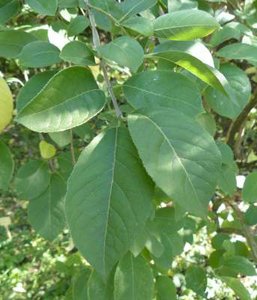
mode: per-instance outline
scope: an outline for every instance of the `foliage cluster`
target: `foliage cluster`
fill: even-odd
[[[36,231],[45,239],[54,241],[64,230],[68,230],[74,244],[73,252],[78,250],[81,256],[79,271],[74,272],[74,277],[66,295],[66,299],[113,300],[155,300],[175,299],[183,293],[174,283],[174,263],[185,248],[194,243],[194,234],[202,230],[207,231],[213,249],[205,256],[200,254],[198,262],[189,262],[185,276],[186,286],[200,298],[210,297],[206,291],[208,280],[216,278],[232,289],[236,296],[243,300],[251,300],[251,296],[240,280],[246,276],[256,276],[257,250],[257,162],[256,128],[257,74],[257,0],[123,0],[49,0],[0,0],[0,58],[2,77],[0,77],[0,188],[3,192],[13,187],[20,200],[28,200],[28,220]],[[16,140],[26,149],[24,157],[16,157]],[[243,189],[237,188],[237,174],[247,175]],[[37,140],[38,152],[29,144]]]

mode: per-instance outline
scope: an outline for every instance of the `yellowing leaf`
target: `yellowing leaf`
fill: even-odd
[[[7,84],[3,78],[1,76],[0,78],[0,132],[9,124],[12,118],[13,110],[13,98],[10,90]]]
[[[56,152],[56,148],[51,144],[50,144],[45,141],[41,141],[39,145],[40,153],[42,158],[46,159],[50,159],[55,156]]]

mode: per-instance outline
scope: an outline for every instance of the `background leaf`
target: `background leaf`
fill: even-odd
[[[1,190],[7,191],[11,180],[13,175],[14,167],[14,162],[9,148],[0,140],[0,190],[3,189]]]

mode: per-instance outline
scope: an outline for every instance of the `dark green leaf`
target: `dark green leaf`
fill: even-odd
[[[207,279],[206,272],[202,267],[196,266],[191,266],[187,269],[185,278],[186,280],[186,287],[192,290],[196,293],[202,296],[203,296],[207,286]]]
[[[242,196],[244,201],[251,203],[253,203],[257,202],[257,172],[251,172],[246,178],[242,192]]]
[[[47,0],[49,1],[41,0],[26,0],[26,2],[33,10],[39,14],[44,15],[55,16],[55,14],[57,10],[58,4],[58,0]]]
[[[90,24],[89,20],[85,17],[87,16],[78,16],[71,20],[71,21],[68,28],[68,35],[71,36],[75,36],[79,34],[85,30]]]
[[[121,7],[124,13],[124,14],[121,19],[121,20],[125,20],[125,19],[138,14],[141,12],[146,10],[152,7],[156,4],[157,0],[125,0],[125,1],[121,3]]]
[[[66,190],[66,185],[63,179],[58,175],[52,175],[49,186],[45,192],[38,197],[29,202],[28,211],[28,218],[36,232],[43,236],[44,238],[52,241],[61,233],[63,229],[65,224],[64,205],[64,198]]]
[[[255,276],[256,274],[255,268],[253,264],[246,258],[242,256],[227,256],[229,257],[224,257],[224,259],[221,266],[238,274],[239,274],[247,276]]]
[[[194,116],[203,111],[203,110],[200,92],[196,89],[193,83],[183,75],[170,71],[148,71],[146,72],[142,72],[134,76],[124,83],[123,87],[126,98],[131,106],[136,109],[150,107],[170,107],[182,112],[189,116],[195,117]],[[180,89],[182,85],[184,89]]]
[[[103,277],[107,276],[115,264],[128,250],[132,244],[137,228],[144,225],[147,219],[151,215],[152,209],[152,205],[153,185],[144,170],[137,155],[137,152],[126,129],[122,128],[114,128],[96,137],[82,153],[69,180],[66,201],[66,212],[69,225],[74,242],[84,256]]]
[[[30,43],[36,40],[36,38],[32,35],[26,32],[15,30],[8,30],[6,31],[0,31],[0,57],[9,58],[14,58],[18,56],[22,50],[22,49],[25,45]]]
[[[253,205],[251,205],[247,210],[245,214],[245,220],[248,225],[252,226],[257,224],[257,207]]]
[[[58,48],[55,46],[47,42],[43,41],[35,41],[33,42],[28,44],[24,46],[18,58],[19,58],[20,63],[23,67],[38,68],[49,66],[53,65],[54,64],[60,63],[61,61],[59,57],[60,52]]]
[[[221,162],[220,153],[211,136],[194,121],[178,111],[166,108],[165,110],[145,111],[134,114],[129,116],[129,128],[134,142],[146,169],[156,183],[165,193],[176,201],[181,206],[188,211],[199,216],[204,216],[207,212],[208,203],[215,189]]]
[[[98,48],[100,55],[106,60],[110,62],[114,62],[119,65],[124,67],[128,67],[132,72],[136,72],[142,63],[143,63],[144,53],[143,49],[139,43],[135,40],[131,38],[126,36],[122,36],[105,45]]]
[[[232,96],[227,96],[216,90],[209,88],[206,93],[206,99],[212,109],[221,115],[229,118],[234,119],[240,114],[246,105],[250,98],[251,94],[251,85],[250,81],[245,73],[239,68],[233,65],[229,64],[225,64],[220,67],[220,73],[221,71],[228,81],[232,90]]]
[[[223,57],[229,59],[242,60],[246,60],[251,63],[252,62],[257,63],[257,47],[253,45],[246,44],[240,43],[233,43],[235,44],[228,45],[219,50],[217,53],[218,56]]]
[[[105,97],[103,92],[99,90],[92,74],[87,68],[79,67],[71,67],[61,71],[51,78],[47,84],[19,113],[17,117],[18,122],[32,130],[40,132],[57,132],[67,130],[85,123],[102,110],[105,104]]]
[[[95,63],[93,52],[89,49],[85,43],[78,41],[73,41],[67,44],[66,44],[61,53],[60,56],[64,61],[66,61],[79,65],[85,65],[83,66],[90,65],[94,65]]]
[[[114,282],[114,300],[125,300],[129,299],[138,300],[153,300],[153,290],[154,284],[152,271],[150,266],[145,260],[142,256],[134,257],[131,253],[127,253],[121,260],[118,265],[115,273]]]
[[[177,299],[176,287],[175,286],[171,278],[164,276],[158,276],[156,279],[156,280],[157,300],[173,300]]]
[[[0,3],[0,23],[4,23],[7,22],[7,21],[18,13],[21,7],[19,1],[20,0],[1,0]]]
[[[138,16],[133,16],[121,23],[121,25],[138,33],[145,36],[149,36],[153,35],[153,22],[150,20],[146,18]]]
[[[0,190],[8,190],[9,185],[13,175],[14,167],[14,162],[10,151],[8,147],[0,140]]]
[[[88,284],[88,300],[114,300],[113,291],[113,283],[114,277],[113,272],[109,275],[106,281],[105,282],[97,272],[93,271],[89,279]],[[76,300],[78,299],[73,299]]]
[[[15,186],[18,194],[21,199],[31,200],[39,196],[46,190],[49,185],[50,181],[50,173],[47,164],[43,161],[38,161],[30,161],[24,165],[19,169],[17,174],[15,178]]]

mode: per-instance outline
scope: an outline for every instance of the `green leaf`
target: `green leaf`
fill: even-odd
[[[90,65],[94,65],[95,63],[93,52],[89,49],[85,43],[78,41],[73,41],[67,44],[66,44],[61,53],[60,56],[64,61],[66,61],[79,65],[85,65],[83,66]]]
[[[178,111],[166,108],[165,110],[157,109],[154,112],[147,110],[129,116],[129,129],[140,156],[146,169],[155,182],[165,193],[176,201],[181,206],[188,211],[199,216],[205,216],[207,212],[208,203],[215,189],[221,160],[219,151],[214,142],[211,136],[194,121]]]
[[[250,205],[250,206],[247,210],[245,214],[245,220],[248,225],[252,226],[257,224],[257,207],[253,205]]]
[[[243,200],[249,203],[253,203],[257,202],[257,172],[251,172],[246,178],[242,192],[242,196]]]
[[[251,63],[252,62],[257,63],[257,47],[253,45],[246,44],[240,43],[234,43],[230,45],[228,45],[220,49],[216,54],[221,57],[228,58],[226,59],[242,60],[246,60]]]
[[[45,192],[50,182],[50,173],[47,164],[42,161],[36,160],[34,161],[30,161],[24,165],[19,169],[17,174],[15,178],[15,184],[16,190],[18,194],[21,199],[31,200],[38,197],[44,192]]]
[[[66,212],[69,225],[74,242],[82,254],[103,277],[107,276],[115,264],[129,249],[132,244],[137,228],[144,225],[146,221],[151,214],[152,210],[153,185],[143,168],[128,132],[125,128],[113,128],[95,138],[90,144],[82,153],[69,180],[66,201]]]
[[[19,58],[20,63],[23,67],[38,68],[50,66],[54,64],[60,63],[61,61],[59,57],[60,52],[58,48],[48,42],[42,41],[35,41],[26,45],[25,45],[20,54],[18,58]]]
[[[114,0],[105,0],[101,1],[97,0],[89,0],[89,3],[91,7],[96,9],[97,12],[101,11],[101,15],[108,16],[112,21],[114,20],[118,21],[124,14],[119,4]]]
[[[0,76],[0,96],[1,94],[0,103],[0,133],[6,128],[11,121],[13,116],[13,97],[9,87],[5,80]]]
[[[181,51],[170,50],[165,52],[157,52],[146,56],[146,58],[155,59],[160,59],[169,63],[174,63],[183,68],[202,80],[202,81],[224,93],[228,94],[227,90],[229,85],[224,75],[214,68],[210,66],[203,63],[202,61],[188,53]]]
[[[122,26],[131,30],[135,31],[135,32],[145,36],[149,36],[153,35],[153,22],[150,20],[146,18],[138,16],[133,16],[128,19],[124,20],[121,24]]]
[[[62,148],[70,144],[71,140],[71,131],[67,130],[69,131],[58,132],[54,133],[49,133],[50,138],[61,148]]]
[[[171,278],[164,276],[158,276],[156,279],[156,280],[157,300],[173,300],[177,299],[177,295],[176,288]]]
[[[121,3],[121,7],[124,13],[120,21],[135,15],[139,14],[139,13],[148,9],[152,7],[156,4],[157,0],[126,0]]]
[[[192,290],[196,293],[202,296],[203,296],[207,286],[207,280],[206,271],[201,267],[192,265],[187,269],[185,277],[186,281],[186,287]]]
[[[126,82],[123,85],[125,96],[131,106],[136,109],[151,107],[170,107],[182,112],[189,116],[193,117],[203,111],[201,96],[198,90],[191,81],[181,74],[170,71],[160,71],[151,71],[141,72],[135,75]],[[182,85],[184,89],[180,89]]]
[[[52,158],[56,155],[56,150],[55,146],[49,143],[44,140],[42,140],[41,142],[40,140],[39,146],[40,154],[42,158],[48,160]]]
[[[189,9],[191,10],[185,10],[177,11],[158,17],[154,22],[154,33],[156,37],[163,38],[167,38],[173,40],[182,40],[180,41],[192,40],[204,37],[210,34],[214,31],[219,28],[219,23],[209,14],[203,11],[199,10]]]
[[[21,7],[20,4],[18,0],[1,0],[0,3],[0,23],[4,23],[16,15],[17,15]]]
[[[223,277],[225,276],[219,278],[226,284],[226,285],[232,289],[239,298],[241,300],[251,300],[251,297],[248,291],[244,286],[239,279],[228,277]]]
[[[239,255],[235,256],[231,256],[225,257],[224,258],[221,266],[226,269],[230,270],[238,274],[244,275],[247,276],[255,276],[256,274],[255,268],[253,264],[246,258],[242,256],[237,256]]]
[[[30,101],[32,99],[40,92],[47,83],[56,73],[56,71],[44,71],[46,72],[42,72],[35,75],[28,81],[26,83],[19,92],[16,99],[16,107],[19,113]]]
[[[225,144],[221,143],[218,143],[217,146],[218,146],[222,156],[222,165],[220,173],[220,175],[218,178],[218,184],[221,189],[225,194],[232,195],[236,192],[237,188],[236,181],[236,175],[238,171],[237,165],[235,161],[234,160],[234,156],[233,152],[229,146]]]
[[[199,124],[208,132],[209,132],[210,135],[214,136],[217,130],[217,128],[215,120],[212,114],[204,112],[204,113],[199,114],[196,119]]]
[[[121,260],[118,265],[115,273],[114,282],[114,300],[125,300],[129,299],[138,300],[153,300],[153,292],[154,284],[152,271],[150,266],[142,256],[134,257],[131,253],[127,253]]]
[[[51,78],[49,82],[44,87],[18,114],[16,121],[34,131],[41,132],[57,132],[66,130],[84,124],[102,110],[105,105],[105,97],[103,92],[99,90],[91,71],[86,68],[80,67],[71,67],[61,71]]]
[[[36,12],[41,15],[44,15],[55,16],[57,10],[58,4],[58,0],[47,0],[49,1],[41,0],[26,0],[26,3]]]
[[[18,30],[9,30],[5,31],[0,31],[0,57],[9,58],[16,58],[20,53],[25,45],[30,43],[36,40],[36,38],[32,35],[26,32],[25,32]]]
[[[55,239],[62,231],[64,227],[65,223],[64,206],[64,198],[66,190],[66,185],[63,179],[58,175],[52,175],[49,186],[45,192],[38,197],[29,202],[28,211],[28,218],[33,227],[36,231],[38,233],[46,239],[51,241]]]
[[[221,115],[229,118],[234,119],[240,114],[248,102],[250,98],[251,94],[251,85],[250,81],[244,71],[237,67],[233,65],[229,64],[225,64],[220,67],[220,70],[226,78],[230,85],[233,94],[231,96],[227,96],[216,90],[209,87],[206,92],[206,99],[208,103],[214,111]]]
[[[100,46],[98,49],[99,54],[106,60],[109,62],[114,62],[119,65],[123,67],[128,67],[132,72],[136,72],[140,66],[143,62],[144,57],[144,53],[143,49],[139,43],[135,40],[131,38],[126,36],[122,36],[103,46]]]
[[[169,12],[173,12],[179,10],[190,9],[197,8],[199,3],[193,0],[168,0],[168,10]]]
[[[88,300],[113,300],[113,284],[114,276],[113,272],[109,275],[106,281],[105,282],[97,272],[93,271],[89,279],[88,284]]]
[[[0,140],[0,191],[1,189],[5,191],[8,190],[9,185],[13,175],[14,167],[14,162],[10,151],[8,147]]]
[[[87,285],[90,275],[90,270],[84,267],[83,268],[77,275],[72,278],[72,284],[71,288],[72,292],[72,300],[88,300],[87,289]]]
[[[89,28],[90,23],[87,17],[85,16],[78,16],[71,20],[71,21],[68,27],[68,36],[75,36],[79,34],[84,31],[88,26]]]

